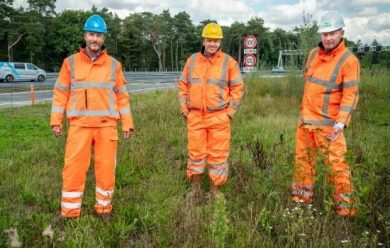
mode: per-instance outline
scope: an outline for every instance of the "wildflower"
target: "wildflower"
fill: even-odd
[[[301,234],[298,235],[302,237],[303,237],[307,235],[305,233],[301,233]]]
[[[380,230],[376,230],[377,233],[381,233],[381,231]]]
[[[365,231],[364,234],[367,235],[370,233],[367,231]]]
[[[379,243],[381,242],[377,243],[378,246],[383,246],[383,243]]]
[[[314,216],[311,216],[311,219],[314,219]]]
[[[351,241],[349,240],[341,240],[342,245],[343,244],[348,243]]]
[[[49,225],[45,230],[44,230],[42,234],[43,236],[47,236],[48,237],[52,240],[54,235],[54,232],[50,224]]]

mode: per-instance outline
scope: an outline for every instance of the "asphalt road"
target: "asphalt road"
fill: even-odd
[[[4,82],[0,83],[0,88],[2,93],[0,93],[0,107],[14,107],[27,105],[31,105],[31,84],[34,87],[35,103],[47,102],[51,102],[52,98],[52,90],[58,74],[48,74],[47,79],[43,82],[16,82],[6,83]],[[128,91],[133,93],[159,90],[173,88],[177,83],[180,72],[167,72],[163,73],[157,72],[126,72],[125,76],[127,83],[127,87]]]
[[[43,82],[14,82],[10,83],[0,82],[0,108],[24,106],[25,105],[31,105],[31,86],[34,86],[35,98],[35,103],[51,102],[52,98],[52,90],[58,74],[54,73],[49,73],[46,80]],[[181,72],[125,72],[124,74],[127,81],[127,90],[132,93],[152,91],[166,89],[175,87]],[[290,74],[286,73],[276,74],[269,71],[264,71],[256,74],[246,74],[249,75],[254,75],[257,77],[263,77],[267,78],[274,77],[283,77]],[[299,71],[295,71],[297,75],[302,73]]]

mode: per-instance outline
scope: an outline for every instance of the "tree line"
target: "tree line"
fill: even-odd
[[[199,50],[201,46],[201,32],[205,24],[218,21],[208,19],[197,24],[193,23],[189,14],[183,11],[172,16],[169,10],[164,10],[159,14],[149,12],[133,13],[122,19],[117,15],[111,12],[106,8],[99,9],[93,6],[90,11],[74,10],[65,10],[59,13],[55,11],[55,0],[28,0],[28,7],[13,8],[13,0],[0,0],[0,61],[10,61],[31,62],[49,71],[58,71],[64,58],[76,52],[83,41],[82,31],[85,20],[91,15],[96,13],[102,16],[107,23],[108,31],[105,44],[110,54],[121,61],[126,71],[180,71],[184,65],[185,60],[190,54]],[[319,42],[318,27],[310,14],[302,13],[302,24],[298,25],[290,32],[279,28],[272,31],[265,26],[264,20],[260,17],[254,17],[245,23],[236,21],[230,26],[223,26],[224,38],[222,42],[222,49],[235,58],[242,66],[243,52],[243,38],[248,35],[253,35],[258,39],[257,52],[257,67],[270,69],[277,63],[280,50],[300,49],[304,55]],[[390,55],[384,53],[372,55],[367,53],[358,55],[365,66],[370,66],[374,63],[386,66],[390,66]],[[284,64],[300,68],[306,56],[285,58]],[[346,40],[349,48],[360,44],[351,41]],[[373,44],[378,44],[374,39]]]

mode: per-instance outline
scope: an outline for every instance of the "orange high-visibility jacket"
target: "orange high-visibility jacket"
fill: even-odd
[[[65,59],[54,87],[51,115],[51,126],[57,125],[62,126],[65,111],[70,125],[90,127],[116,126],[119,119],[121,119],[123,132],[134,128],[130,107],[129,100],[121,65],[117,60],[107,54],[106,50],[102,51],[94,62],[86,54],[85,49],[81,49],[79,53],[72,55]]]
[[[182,112],[187,112],[190,110],[200,110],[203,112],[212,112],[227,109],[227,114],[232,117],[237,109],[244,92],[244,84],[237,62],[228,55],[219,50],[212,59],[207,58],[200,52],[193,54],[187,59],[182,75],[180,76],[179,89],[179,95]]]
[[[305,124],[313,126],[333,126],[335,122],[339,122],[348,125],[351,115],[357,104],[359,95],[358,86],[360,79],[360,67],[358,59],[345,47],[344,40],[333,50],[327,55],[321,46],[316,48],[311,51],[306,62],[306,66],[304,76],[306,81],[305,84],[301,107],[301,121]]]

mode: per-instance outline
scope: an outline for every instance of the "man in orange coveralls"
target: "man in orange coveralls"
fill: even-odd
[[[231,133],[230,125],[230,121],[237,109],[244,92],[244,83],[237,62],[228,55],[221,51],[221,40],[223,37],[222,28],[216,23],[209,23],[204,28],[202,34],[202,48],[200,52],[191,55],[187,60],[179,82],[179,96],[182,116],[187,120],[188,136],[188,149],[187,176],[192,182],[192,194],[197,197],[201,193],[200,186],[201,175],[204,173],[206,165],[208,165],[208,174],[211,181],[211,192],[214,197],[218,195],[220,186],[227,182],[229,173],[228,157],[229,153]]]
[[[84,36],[85,42],[79,52],[70,56],[65,59],[54,87],[54,91],[51,115],[51,125],[53,133],[58,137],[62,135],[65,110],[69,125],[63,172],[63,187],[61,201],[61,215],[65,217],[80,217],[83,192],[84,192],[86,175],[90,164],[91,152],[91,145],[93,146],[95,166],[96,188],[95,194],[96,198],[95,210],[99,217],[111,216],[112,206],[111,200],[114,191],[117,144],[118,140],[117,123],[120,118],[122,124],[123,138],[128,139],[133,133],[133,121],[129,104],[129,100],[121,65],[117,60],[108,55],[104,45],[105,35],[107,31],[106,24],[103,18],[98,15],[92,15],[86,21],[84,27]]]
[[[315,169],[313,167],[316,161],[316,156],[319,152],[324,156],[326,164],[330,165],[330,173],[329,180],[335,187],[334,197],[336,214],[344,216],[356,216],[356,209],[353,205],[351,174],[350,169],[345,158],[345,154],[347,150],[346,143],[343,131],[350,121],[352,112],[356,107],[358,100],[358,86],[360,78],[360,67],[358,59],[347,48],[343,40],[344,30],[343,18],[336,12],[332,11],[325,14],[321,19],[319,29],[321,40],[318,47],[311,51],[306,62],[304,77],[306,81],[304,91],[296,136],[296,156],[294,177],[292,185],[292,201],[308,203],[313,202]]]

